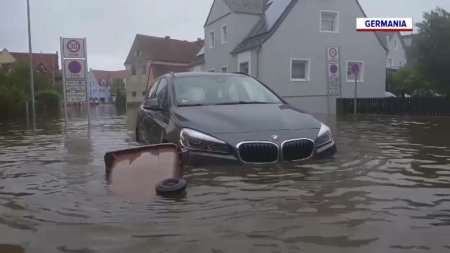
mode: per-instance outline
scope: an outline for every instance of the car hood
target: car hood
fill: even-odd
[[[295,109],[291,106],[286,104],[248,104],[246,105],[218,105],[206,106],[178,107],[174,112],[174,118],[180,126],[189,128],[212,134],[253,132],[257,131],[280,130],[320,129],[320,122],[310,115],[299,111]]]

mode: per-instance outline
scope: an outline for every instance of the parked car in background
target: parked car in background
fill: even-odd
[[[145,100],[139,108],[136,127],[136,137],[139,142],[153,144],[168,142],[175,143],[181,147],[189,150],[192,163],[226,162],[258,164],[309,160],[322,155],[335,153],[336,149],[331,133],[330,128],[310,115],[294,108],[278,96],[258,80],[243,74],[209,73],[204,72],[198,73],[188,73],[166,74],[155,81],[145,96]]]

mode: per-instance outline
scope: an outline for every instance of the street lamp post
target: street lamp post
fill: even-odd
[[[30,82],[31,94],[32,114],[32,120],[33,130],[35,127],[35,105],[34,86],[34,82],[33,63],[32,49],[31,34],[30,14],[30,7],[29,0],[27,0],[27,9],[28,29],[28,36],[29,48],[30,68]]]

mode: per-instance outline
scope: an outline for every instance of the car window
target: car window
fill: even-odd
[[[246,76],[237,76],[226,75],[222,76],[201,76],[181,77],[175,78],[175,96],[178,106],[201,105],[225,104],[240,103],[281,103],[277,96],[260,83],[254,79]]]
[[[150,88],[147,94],[146,99],[153,98],[157,97],[156,96],[156,91],[158,87],[158,85],[160,81],[159,79],[155,81]]]
[[[169,107],[168,94],[168,83],[166,79],[164,77],[159,83],[156,93],[156,97],[159,99],[161,104],[162,104],[164,109],[166,109]]]

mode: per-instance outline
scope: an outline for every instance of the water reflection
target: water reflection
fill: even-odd
[[[144,252],[152,251],[187,252],[393,252],[408,250],[446,252],[450,247],[446,234],[450,232],[450,148],[446,132],[450,127],[450,119],[437,118],[353,117],[336,118],[321,115],[317,116],[331,127],[338,146],[338,153],[334,159],[292,166],[225,168],[191,168],[186,175],[189,185],[187,198],[176,200],[155,198],[139,203],[128,201],[110,191],[105,180],[103,158],[104,152],[138,146],[134,141],[136,107],[129,107],[126,113],[120,113],[112,106],[102,105],[91,109],[92,123],[87,125],[85,108],[75,108],[69,113],[70,123],[66,129],[62,119],[38,119],[36,132],[27,130],[26,124],[0,122],[0,242],[9,244],[0,246],[0,253],[11,247],[11,252]]]

